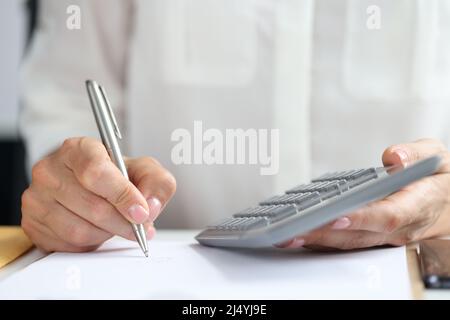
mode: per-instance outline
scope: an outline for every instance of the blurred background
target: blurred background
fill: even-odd
[[[18,71],[21,58],[26,53],[26,46],[31,36],[37,11],[36,1],[0,0],[0,40],[1,44],[0,57],[0,166],[0,208],[0,225],[12,225],[20,223],[20,197],[27,183],[24,160],[24,148],[18,132],[18,115],[20,107],[18,96],[18,81],[19,75]]]
[[[229,11],[211,32],[203,26],[214,20],[202,6],[211,2],[204,0],[185,7],[176,7],[178,14],[186,15],[186,26],[175,24],[169,1],[155,1],[170,19],[162,25],[160,16],[154,22],[153,34],[149,35],[145,25],[140,29],[141,40],[151,36],[155,39],[141,48],[142,52],[158,47],[159,56],[149,60],[141,75],[155,82],[161,93],[147,98],[146,88],[136,87],[144,95],[137,100],[173,108],[182,104],[189,105],[183,95],[167,98],[163,92],[181,92],[190,86],[196,89],[185,93],[190,105],[200,108],[192,116],[209,109],[208,101],[228,92],[215,87],[214,81],[235,93],[242,93],[242,97],[233,97],[232,102],[254,105],[267,101],[267,107],[282,106],[281,110],[290,110],[293,104],[304,105],[311,109],[309,117],[297,117],[305,124],[288,120],[293,117],[276,116],[277,126],[284,126],[286,132],[304,132],[287,140],[310,136],[310,140],[297,144],[303,148],[296,148],[297,161],[292,160],[289,147],[285,149],[286,154],[278,185],[288,187],[293,177],[290,168],[301,177],[309,175],[309,161],[314,164],[311,175],[320,175],[332,166],[336,170],[373,165],[386,146],[403,141],[412,141],[422,137],[435,137],[450,145],[448,115],[450,68],[450,48],[448,40],[450,32],[450,6],[448,1],[429,1],[349,0],[336,1],[316,0],[310,18],[314,24],[306,32],[296,22],[303,21],[286,9],[304,2],[291,1],[253,1],[257,15],[247,15],[247,7],[243,7],[243,26],[251,26],[245,34],[236,26],[225,32],[234,20],[227,20],[244,1],[233,1]],[[24,146],[19,134],[18,117],[21,107],[19,96],[19,67],[32,37],[40,0],[0,0],[0,180],[0,225],[20,224],[20,197],[27,184]],[[170,144],[156,142],[144,145],[142,150],[134,150],[134,155],[155,154],[177,176],[183,177],[183,183],[189,183],[184,173],[194,171],[176,166],[169,160]],[[191,205],[193,197],[188,187],[185,194],[179,193],[176,201],[190,203],[193,212],[226,212],[224,205],[218,210],[210,210],[200,201],[196,201],[198,208]],[[243,83],[259,76],[259,67],[262,76],[247,93],[235,86],[235,77],[242,77]],[[383,8],[383,27],[370,24],[374,2]],[[134,135],[146,139],[156,126],[136,125]],[[163,131],[158,136],[169,133],[171,124],[177,128],[191,123],[186,119],[175,119],[173,123],[162,126]],[[298,58],[298,52],[309,52],[309,37],[314,54],[310,63]],[[199,227],[201,215],[190,217],[182,209],[186,222]],[[242,35],[243,39],[257,39],[244,49],[234,35]],[[139,108],[142,113],[135,113],[133,120],[146,119],[145,108]],[[149,68],[166,63],[161,72],[149,72]],[[310,68],[310,74],[292,71],[303,67]],[[140,21],[146,21],[153,11],[144,12]],[[278,41],[277,31],[291,37]],[[240,117],[243,123],[233,123],[233,126],[246,126],[246,117]],[[298,161],[303,154],[309,155],[302,166]],[[204,100],[199,98],[200,89],[207,91]],[[219,198],[226,203],[221,189],[213,204]],[[236,65],[236,73],[227,72],[230,65]],[[304,95],[298,94],[301,87],[311,91]],[[351,153],[355,145],[360,146],[362,152]],[[197,196],[203,200],[202,193],[196,184]],[[185,36],[189,41],[178,35],[187,27]],[[285,2],[276,11],[272,5]],[[216,7],[216,14],[222,15],[222,7]],[[166,51],[177,52],[177,55],[165,55]],[[204,190],[210,191],[206,178]],[[230,100],[222,99],[224,106]],[[241,207],[236,201],[235,210]],[[259,93],[260,88],[270,88]],[[303,107],[295,111],[301,114]],[[32,118],[28,125],[35,123]]]

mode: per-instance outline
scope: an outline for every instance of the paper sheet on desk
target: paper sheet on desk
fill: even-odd
[[[312,253],[308,251],[290,252],[275,249],[268,251],[236,251],[204,247],[192,241],[168,241],[155,240],[150,242],[150,258],[145,258],[135,243],[116,238],[106,243],[98,252],[78,254],[56,253],[35,263],[0,283],[0,298],[5,299],[23,298],[28,299],[208,299],[342,299],[350,298],[361,299],[406,299],[411,297],[407,269],[405,248],[392,248],[340,253]]]

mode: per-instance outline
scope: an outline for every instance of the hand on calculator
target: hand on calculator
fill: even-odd
[[[396,145],[389,148],[384,152],[382,159],[385,166],[396,165],[400,164],[405,166],[434,155],[440,155],[442,160],[440,168],[436,174],[422,179],[381,200],[370,204],[321,228],[307,234],[301,235],[281,245],[281,247],[288,248],[306,247],[314,249],[351,249],[369,247],[388,244],[398,246],[423,239],[450,234],[450,155],[446,147],[440,142],[429,138],[411,143]]]

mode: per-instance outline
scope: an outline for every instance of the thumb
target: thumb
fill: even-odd
[[[424,139],[409,143],[394,145],[386,149],[383,154],[382,159],[384,166],[388,166],[399,165],[405,167],[418,161],[437,155],[442,155],[446,153],[446,148],[440,141],[433,139]]]

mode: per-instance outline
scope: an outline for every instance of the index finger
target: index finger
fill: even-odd
[[[61,150],[65,164],[74,174],[76,178],[83,187],[97,195],[105,199],[110,203],[129,221],[138,224],[143,223],[149,218],[148,205],[144,197],[134,185],[125,177],[111,160],[104,146],[97,140],[90,138],[75,138],[66,140]]]
[[[382,156],[382,161],[385,166],[398,165],[406,166],[426,158],[437,155],[441,156],[442,160],[438,173],[445,173],[450,172],[450,154],[443,143],[434,139],[422,139],[414,142],[394,145],[385,150]]]

